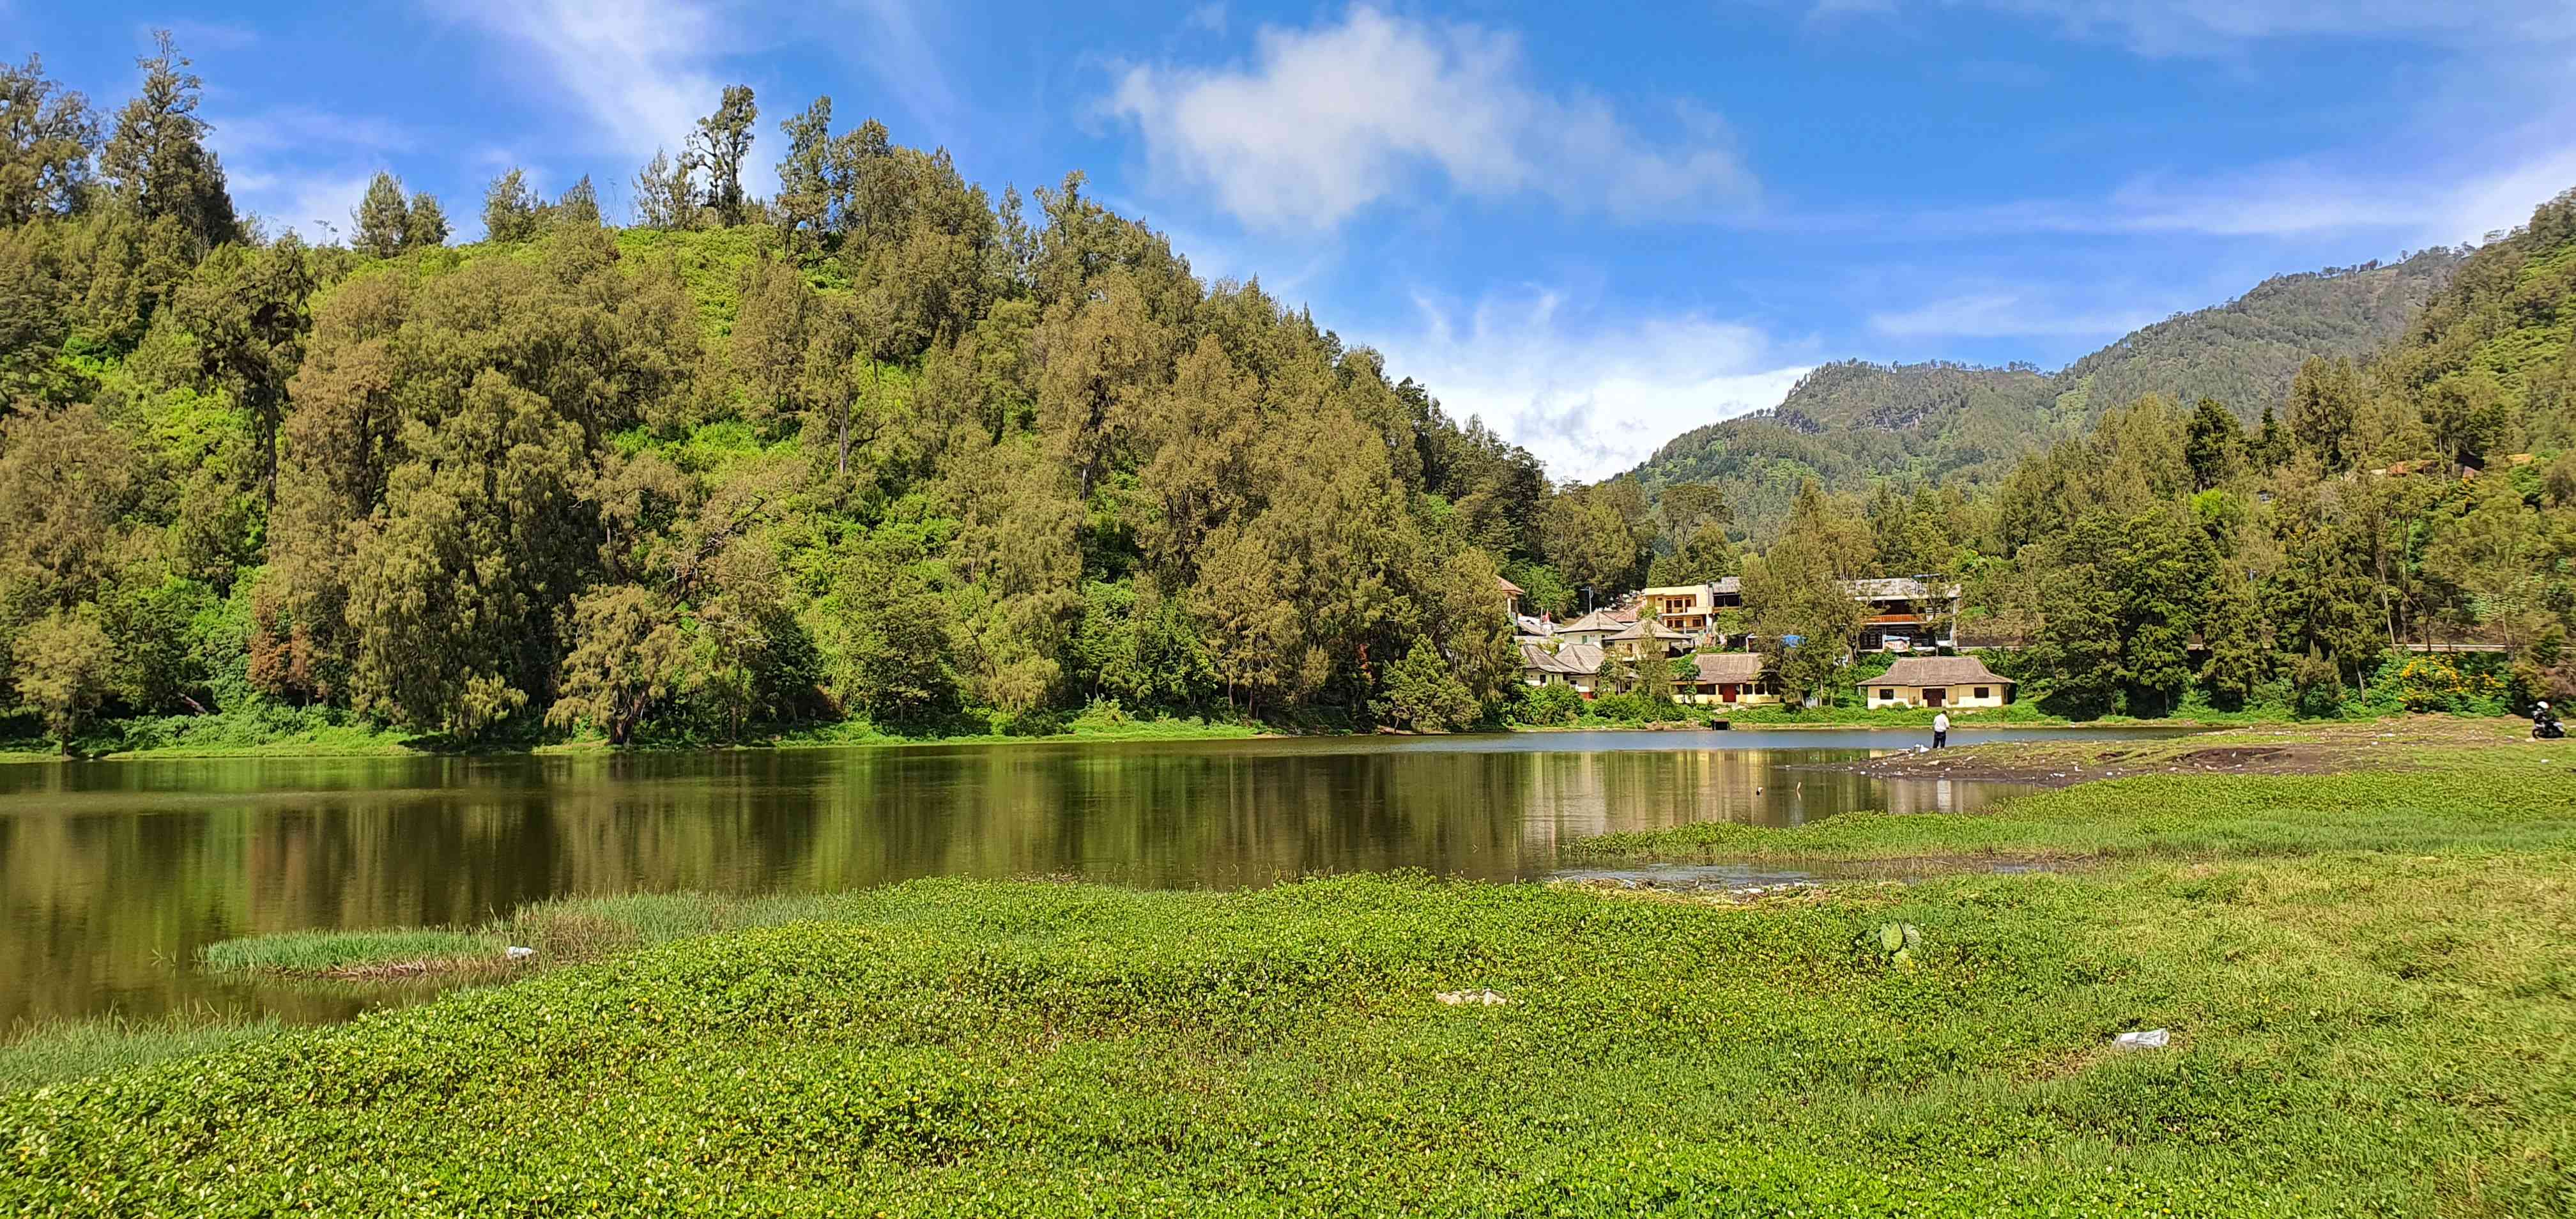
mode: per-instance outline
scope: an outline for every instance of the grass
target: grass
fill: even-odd
[[[201,966],[214,973],[260,973],[310,977],[368,978],[444,972],[505,961],[503,937],[492,933],[429,929],[400,929],[379,931],[298,931],[223,941],[205,946],[200,952]]]
[[[116,1018],[38,1023],[22,1029],[0,1044],[0,1093],[57,1084],[81,1078],[123,1072],[171,1059],[200,1056],[273,1038],[287,1030],[273,1019],[181,1015],[159,1020],[139,1021]]]
[[[2494,738],[2449,727],[2342,759],[2363,773],[2145,776],[2043,793],[1980,816],[1846,816],[1788,831],[1706,826],[1602,841],[1593,850],[1639,858],[2085,856],[2080,871],[1952,875],[1750,903],[1396,876],[1344,877],[1239,893],[1150,893],[1083,885],[933,881],[821,897],[583,897],[531,905],[459,942],[532,944],[548,969],[332,1028],[271,1033],[0,1094],[0,1213],[721,1214],[2058,1214],[2515,1216],[2576,1213],[2576,966],[2564,938],[2576,915],[2576,750]],[[237,950],[251,968],[338,969],[419,951],[420,941],[308,937]],[[1860,946],[1886,921],[1918,926],[1923,943],[1903,968]],[[2170,1049],[2117,1052],[2118,1032],[2169,1028]],[[1487,988],[1507,1003],[1449,1007],[1437,993]]]
[[[800,903],[796,923],[695,938],[312,1032],[0,1099],[0,1209],[148,1215],[303,1210],[337,1213],[1375,1214],[1841,1213],[2544,1214],[2576,1204],[2576,1052],[2562,1034],[2576,987],[2557,935],[2576,910],[2569,851],[2517,857],[2338,853],[2301,859],[2141,864],[2087,876],[1957,876],[1815,904],[1747,910],[1404,877],[1354,877],[1238,894],[1142,893],[1072,885],[926,882]],[[1852,942],[1891,919],[1923,929],[1917,968],[1893,969]],[[2172,1028],[2172,1050],[2112,1053],[2119,1031]],[[1508,998],[1500,1007],[1445,1007],[1435,993],[1485,987]]]

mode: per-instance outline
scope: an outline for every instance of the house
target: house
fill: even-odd
[[[1742,603],[1740,578],[1729,577],[1719,582],[1646,588],[1641,595],[1641,615],[1656,621],[1665,628],[1688,638],[1696,646],[1725,643],[1717,616],[1721,611],[1740,607]]]
[[[1897,661],[1882,675],[1859,683],[1868,707],[1923,707],[1976,708],[2001,706],[2009,702],[2015,682],[1992,673],[1981,659],[1971,656],[1909,657]]]
[[[1523,683],[1532,686],[1563,685],[1572,688],[1585,698],[1592,698],[1599,692],[1606,655],[1599,646],[1585,643],[1567,643],[1553,651],[1537,642],[1522,641]]]
[[[1964,600],[1958,584],[1937,584],[1928,576],[1852,580],[1841,582],[1846,592],[1863,605],[1858,650],[1900,652],[1956,648],[1954,629]]]
[[[1534,641],[1544,643],[1553,637],[1556,629],[1551,617],[1543,613],[1539,616],[1515,615],[1514,622],[1516,635],[1524,642]]]
[[[1700,653],[1694,656],[1695,674],[1676,683],[1675,698],[1698,705],[1724,705],[1733,706],[1778,704],[1781,700],[1773,674],[1766,668],[1761,653]]]
[[[1631,625],[1614,618],[1608,609],[1594,611],[1569,623],[1556,625],[1554,636],[1558,641],[1599,645]]]
[[[1666,628],[1654,616],[1646,615],[1606,639],[1602,644],[1608,651],[1634,661],[1659,660],[1689,652],[1696,642],[1691,637]]]
[[[1504,597],[1507,615],[1518,617],[1518,603],[1526,594],[1522,588],[1506,578],[1497,575],[1496,579],[1498,590]]]

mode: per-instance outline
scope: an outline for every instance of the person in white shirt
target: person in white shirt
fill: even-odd
[[[1937,712],[1933,724],[1933,748],[1946,748],[1946,739],[1950,726],[1950,722],[1945,711]]]

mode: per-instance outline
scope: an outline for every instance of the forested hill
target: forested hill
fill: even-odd
[[[2185,405],[2210,397],[2249,423],[2281,404],[2301,363],[2314,356],[2364,358],[2400,338],[2459,267],[2466,252],[2436,247],[2392,265],[2373,264],[2274,277],[2226,304],[2158,321],[2050,375],[2025,364],[1992,369],[1941,362],[1890,366],[1851,360],[1818,367],[1797,385],[1779,408],[1694,429],[1666,444],[1634,473],[1652,496],[1668,484],[1709,482],[1724,487],[1740,521],[1758,533],[1782,518],[1800,481],[1813,476],[1835,491],[1864,491],[1871,480],[1894,476],[1961,484],[1991,481],[2054,439],[2080,434],[2107,410],[2155,393]]]

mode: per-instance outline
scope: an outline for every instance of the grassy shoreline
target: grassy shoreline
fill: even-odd
[[[1048,734],[963,733],[939,735],[884,734],[862,724],[828,726],[735,743],[653,742],[614,747],[601,738],[535,743],[495,743],[464,747],[393,729],[346,728],[243,743],[189,744],[95,749],[76,760],[91,762],[247,758],[271,759],[466,756],[575,756],[817,749],[889,749],[926,747],[1274,739],[1400,735],[1338,727],[1174,721],[1141,721],[1124,726],[1083,726]],[[1600,720],[1561,725],[1490,724],[1464,729],[1462,733],[1553,733],[1599,731],[1707,731],[1709,719],[1728,721],[1732,729],[1775,731],[1874,729],[1930,731],[1930,712],[1830,709],[1798,717],[1776,716],[1751,719],[1711,707],[1696,719],[1654,722]],[[1953,721],[1962,731],[1986,728],[2013,730],[2132,728],[2215,730],[2259,724],[2296,725],[2303,721],[2110,717],[2088,720],[2030,716],[1993,720],[1965,712]],[[24,742],[0,743],[0,764],[60,763],[68,760],[57,750]],[[2320,721],[2324,723],[2371,723],[2379,720]]]
[[[209,964],[321,978],[448,946],[483,962],[499,943],[537,949],[514,979],[325,1029],[216,1030],[205,1043],[60,1049],[0,1099],[0,1211],[161,1215],[229,1210],[468,1214],[882,1211],[889,1214],[1822,1213],[2522,1216],[2576,1208],[2576,983],[2560,934],[2576,915],[2576,747],[2513,738],[2502,721],[2335,739],[2329,773],[2149,773],[2024,796],[1974,816],[1849,814],[1795,830],[1705,825],[1593,841],[1599,860],[2066,858],[2084,867],[2019,875],[1960,872],[1748,902],[1394,875],[1345,877],[1239,892],[1142,892],[1073,883],[929,881],[819,897],[636,896],[548,901],[443,939],[305,935],[209,948]],[[1919,930],[1904,961],[1868,947],[1891,922]],[[2120,744],[2061,741],[1982,747],[2053,757]],[[2118,1052],[2116,1033],[2168,1028],[2168,1049]]]

